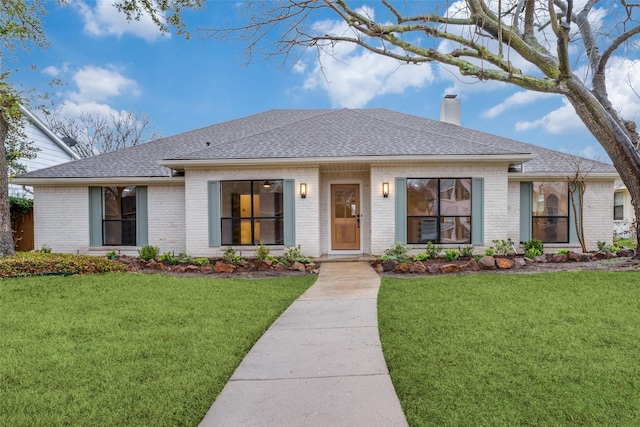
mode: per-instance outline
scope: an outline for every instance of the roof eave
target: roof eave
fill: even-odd
[[[67,177],[45,178],[36,178],[18,177],[11,180],[11,184],[31,186],[61,186],[94,185],[107,186],[134,185],[161,185],[184,184],[185,179],[184,176],[166,177],[167,176],[133,177],[121,176],[123,177]]]
[[[525,162],[537,157],[533,154],[513,154],[503,155],[493,154],[491,155],[413,155],[391,156],[360,156],[338,157],[316,157],[294,158],[250,158],[186,160],[175,159],[162,160],[158,164],[177,170],[182,170],[188,167],[227,166],[254,166],[258,165],[273,166],[285,164],[291,165],[298,164],[353,163],[357,162],[374,163],[387,163],[391,161],[432,162],[454,161],[477,162]]]
[[[526,172],[522,173],[518,172],[510,172],[508,176],[510,181],[527,181],[539,179],[554,178],[561,176],[566,177],[575,175],[575,171],[569,171],[547,172]],[[583,177],[588,180],[620,179],[618,172],[590,172]]]

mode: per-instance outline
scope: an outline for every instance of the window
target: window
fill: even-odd
[[[624,195],[622,191],[619,191],[614,193],[614,220],[624,220]]]
[[[569,243],[569,197],[568,184],[565,182],[533,182],[532,199],[532,237],[546,243]]]
[[[261,242],[268,245],[284,245],[283,218],[283,180],[261,180],[259,181],[221,181],[221,245],[255,245]]]
[[[103,215],[102,222],[103,244],[106,246],[111,245],[136,246],[136,187],[103,187]]]
[[[470,243],[471,239],[471,178],[448,178],[444,179],[430,178],[408,178],[407,183],[407,243],[425,243],[430,241],[436,243]]]

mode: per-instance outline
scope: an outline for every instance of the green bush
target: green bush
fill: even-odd
[[[542,255],[542,254],[539,249],[536,248],[536,247],[532,247],[528,249],[524,252],[525,257],[532,259],[535,259],[535,257]]]
[[[143,247],[138,251],[139,257],[139,258],[146,261],[153,260],[157,260],[160,251],[159,248],[151,245],[147,245]]]
[[[305,263],[311,262],[310,258],[305,256],[301,251],[301,247],[302,246],[298,245],[294,247],[287,247],[281,258],[281,260],[287,261],[290,265],[294,262],[298,262]]]
[[[484,254],[486,256],[492,256],[494,255],[494,251],[493,247],[488,247],[490,248],[485,249]]]
[[[567,254],[568,252],[568,250],[563,248],[564,249],[559,249],[557,252],[557,254]]]
[[[269,248],[266,247],[262,241],[261,240],[258,246],[257,244],[254,254],[255,259],[260,261],[265,260],[269,257],[270,252]]]
[[[242,261],[242,257],[231,247],[227,247],[223,255],[223,259],[228,263],[232,264],[235,263],[240,262]],[[267,254],[268,254],[269,250],[265,248]],[[256,251],[258,250],[257,248]],[[257,259],[257,254],[256,257]]]
[[[188,263],[192,263],[194,259],[193,258],[192,256],[188,255],[185,253],[180,253],[179,255],[178,253],[177,259],[179,263],[183,263],[187,264]]]
[[[473,257],[474,247],[473,245],[469,245],[462,247],[462,249],[460,250],[462,258],[463,257],[467,257],[469,258]]]
[[[210,265],[210,262],[208,258],[203,257],[201,258],[195,258],[193,261],[193,263],[200,266],[205,265]]]
[[[107,259],[103,257],[97,257],[85,255],[32,253],[23,252],[19,252],[12,256],[0,259],[0,277],[4,278],[9,277],[17,277],[47,275],[63,275],[90,274],[121,271],[128,271],[130,267],[117,261]]]
[[[445,252],[444,257],[445,261],[451,261],[456,260],[458,259],[460,255],[460,251],[457,249],[447,249]]]
[[[43,244],[40,249],[38,249],[34,250],[35,253],[48,254],[52,252],[52,248],[48,245],[47,244]]]
[[[537,239],[532,239],[524,243],[524,248],[525,254],[526,254],[528,250],[534,248],[539,252],[538,256],[543,254],[544,252],[543,244],[541,240]]]
[[[410,263],[411,259],[408,254],[408,248],[400,243],[398,241],[393,247],[386,250],[384,254],[381,258],[382,261],[396,261],[400,263]]]
[[[117,253],[114,251],[110,251],[106,253],[106,257],[109,259],[113,259],[112,260],[117,258]]]
[[[430,259],[435,259],[439,257],[443,247],[439,245],[435,245],[433,242],[429,241],[426,246],[425,251],[429,256]]]
[[[164,261],[171,265],[177,265],[178,263],[178,258],[174,257],[171,252],[167,252],[163,254],[159,257],[159,261]]]
[[[417,253],[413,258],[414,261],[425,261],[429,259],[429,255],[426,253]]]
[[[506,256],[507,255],[514,251],[512,244],[510,241],[500,240],[493,240],[492,242],[494,243],[495,247],[495,253],[498,255]]]

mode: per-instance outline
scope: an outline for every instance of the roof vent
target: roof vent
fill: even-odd
[[[454,124],[459,126],[461,124],[460,101],[455,94],[446,94],[441,104],[440,109],[440,121],[447,123]]]

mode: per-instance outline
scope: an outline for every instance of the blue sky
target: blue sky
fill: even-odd
[[[57,107],[67,116],[86,111],[149,113],[153,121],[153,129],[166,136],[276,108],[384,108],[439,120],[439,106],[444,94],[455,93],[461,97],[463,126],[564,151],[607,160],[605,153],[561,97],[524,91],[515,87],[494,82],[484,83],[466,80],[436,64],[399,66],[395,61],[368,53],[351,46],[343,46],[336,53],[338,61],[324,58],[321,72],[316,53],[302,56],[298,62],[283,68],[278,61],[268,61],[244,66],[243,45],[233,42],[223,43],[171,35],[162,35],[149,20],[129,23],[110,5],[111,0],[77,1],[62,7],[52,5],[45,20],[46,33],[51,45],[44,51],[36,51],[18,56],[19,66],[36,65],[36,71],[19,71],[12,76],[13,83],[36,88],[38,92],[53,91]],[[209,2],[207,11],[188,15],[191,29],[235,13],[236,2]],[[630,117],[640,110],[640,100],[625,101]],[[65,84],[51,89],[46,85],[54,76]],[[609,88],[614,99],[626,86]],[[322,25],[329,27],[341,24],[325,20]],[[626,65],[632,68],[638,66],[637,58]]]

